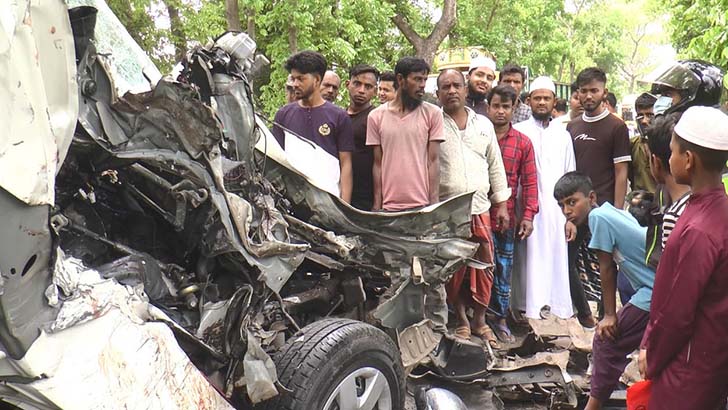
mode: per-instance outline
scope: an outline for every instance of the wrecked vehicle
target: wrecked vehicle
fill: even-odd
[[[208,46],[191,49],[177,78],[162,77],[102,1],[57,1],[3,4],[1,63],[6,67],[1,85],[11,98],[3,106],[10,115],[0,142],[0,211],[3,217],[0,269],[0,398],[24,409],[100,409],[127,408],[400,409],[404,407],[406,375],[422,363],[437,376],[495,387],[531,383],[553,386],[553,402],[576,402],[562,366],[546,361],[509,366],[483,346],[437,335],[425,309],[422,286],[443,283],[474,254],[476,245],[468,241],[471,193],[417,211],[385,214],[358,211],[321,188],[322,184],[295,168],[254,109],[249,78],[262,61],[246,34],[226,33]],[[395,290],[389,287],[393,273],[410,278]]]

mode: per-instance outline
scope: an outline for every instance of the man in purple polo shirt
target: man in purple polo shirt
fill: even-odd
[[[352,193],[352,154],[354,143],[351,121],[346,111],[323,99],[320,92],[321,81],[326,71],[327,61],[321,54],[311,51],[303,51],[290,56],[285,65],[291,76],[295,100],[279,109],[274,118],[275,123],[272,132],[279,144],[292,156],[291,147],[286,148],[286,143],[293,144],[297,143],[290,134],[287,138],[285,131],[292,132],[314,143],[333,157],[333,161],[338,160],[339,170],[338,191],[342,200],[350,204]],[[315,160],[313,165],[309,163],[308,166],[326,166],[332,162]],[[332,174],[327,170],[318,170],[320,174]]]

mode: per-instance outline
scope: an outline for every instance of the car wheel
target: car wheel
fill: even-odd
[[[346,319],[326,319],[314,323],[304,328],[290,339],[279,353],[274,356],[280,383],[292,392],[281,391],[280,395],[265,403],[266,409],[305,410],[399,410],[404,408],[405,392],[405,379],[399,351],[392,339],[379,329],[365,323]]]

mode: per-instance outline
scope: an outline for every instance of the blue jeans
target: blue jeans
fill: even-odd
[[[511,228],[503,232],[493,232],[493,237],[495,252],[495,259],[494,279],[490,307],[499,318],[505,318],[510,304],[511,282],[511,277],[513,268],[513,264],[515,240],[515,228]]]

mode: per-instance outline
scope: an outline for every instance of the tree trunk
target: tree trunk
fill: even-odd
[[[563,72],[567,56],[565,54],[563,55],[562,56],[561,61],[558,67],[558,81],[561,82],[563,81]]]
[[[576,69],[576,65],[575,61],[572,60],[570,63],[570,68],[569,83],[570,85],[573,81],[574,83]]]
[[[247,29],[246,31],[250,38],[256,41],[256,34],[255,15],[256,15],[255,11],[252,7],[247,9]]]
[[[225,14],[227,25],[227,29],[230,31],[242,31],[242,29],[239,12],[239,5],[238,0],[225,0]]]
[[[297,29],[292,18],[290,24],[288,28],[288,38],[289,50],[291,54],[298,52],[297,37]],[[289,8],[293,14],[297,12],[297,0],[289,0]]]
[[[183,24],[180,15],[179,10],[176,5],[171,4],[170,0],[167,4],[167,9],[170,20],[171,41],[175,48],[175,57],[176,61],[180,61],[186,54],[187,43],[185,34],[183,28]]]
[[[452,30],[456,23],[457,5],[457,0],[443,0],[443,4],[442,15],[435,25],[432,31],[427,37],[423,37],[414,30],[404,16],[399,13],[392,17],[392,20],[405,37],[415,49],[415,56],[423,59],[431,66],[433,62],[439,46],[442,42]]]
[[[485,31],[491,30],[490,29],[492,24],[495,18],[496,14],[496,12],[500,6],[500,1],[496,0],[494,3],[490,13],[485,27]]]

